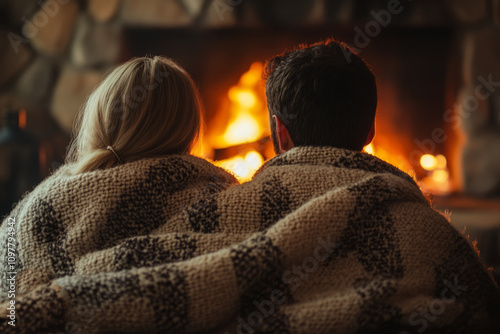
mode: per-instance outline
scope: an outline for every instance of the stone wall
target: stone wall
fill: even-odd
[[[25,108],[28,113],[27,130],[40,140],[52,154],[48,159],[61,161],[75,116],[88,95],[99,83],[106,72],[124,59],[123,29],[133,27],[173,29],[209,29],[239,27],[256,27],[272,29],[277,26],[284,27],[348,25],[362,27],[374,19],[373,12],[385,11],[394,0],[374,0],[368,1],[346,0],[331,1],[327,0],[126,0],[4,0],[0,5],[0,50],[0,112],[7,108]],[[495,82],[500,81],[499,53],[500,49],[500,0],[423,0],[417,1],[399,0],[405,11],[393,17],[392,24],[396,26],[442,26],[454,28],[463,41],[464,65],[463,69],[464,85],[457,102],[458,106],[475,94],[475,87],[491,75]],[[463,156],[464,184],[466,192],[477,195],[493,194],[500,189],[500,94],[496,87],[486,100],[478,100],[478,107],[467,117],[463,117],[462,125],[467,137]]]
[[[464,34],[463,38],[464,66],[464,84],[458,100],[462,118],[462,126],[466,139],[463,149],[462,159],[463,163],[463,169],[464,191],[471,195],[500,195],[500,26],[495,26],[491,24],[468,30]]]
[[[40,122],[48,122],[51,116],[66,134],[71,130],[73,119],[85,98],[100,81],[104,73],[120,61],[123,28],[132,26],[162,28],[194,27],[208,29],[241,25],[251,26],[300,25],[318,25],[337,22],[345,23],[363,18],[370,13],[358,10],[351,4],[357,2],[347,0],[332,2],[324,0],[298,1],[224,0],[16,0],[5,0],[3,7],[8,23],[0,33],[3,37],[0,43],[3,51],[0,61],[0,110],[9,107],[25,107],[28,111],[28,118],[34,120],[38,129]],[[442,24],[437,15],[422,15],[427,7],[436,14],[443,10],[438,6],[433,6],[431,1],[422,1],[421,10],[412,10],[415,16],[406,20],[436,24]],[[383,7],[380,1],[373,1],[373,8]],[[28,127],[36,133],[42,130]]]

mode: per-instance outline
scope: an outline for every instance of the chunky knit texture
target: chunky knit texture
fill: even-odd
[[[4,221],[0,230],[1,279],[0,284],[0,299],[7,296],[8,283],[6,279],[7,272],[17,271],[16,284],[16,293],[22,294],[38,285],[66,275],[79,275],[89,264],[88,255],[97,256],[104,250],[119,245],[126,246],[128,238],[146,235],[167,221],[187,206],[237,183],[232,175],[202,159],[187,155],[174,155],[169,157],[144,159],[108,169],[73,175],[71,165],[64,165],[43,182],[22,200]],[[10,270],[7,266],[8,235],[9,219],[14,227],[16,270]],[[151,265],[165,262],[165,258],[151,258],[142,258],[142,262]],[[108,271],[117,269],[116,263],[109,262]]]
[[[151,228],[143,218],[129,219],[129,225],[111,225],[102,232],[103,221],[94,210],[80,225],[68,226],[56,214],[35,224],[19,219],[19,237],[34,239],[24,243],[38,262],[50,261],[52,270],[63,277],[41,285],[16,299],[18,327],[24,334],[47,328],[87,333],[108,332],[166,333],[197,332],[241,333],[466,333],[493,333],[494,322],[499,320],[500,294],[489,273],[479,261],[477,253],[465,238],[453,228],[445,217],[433,210],[412,179],[394,167],[368,154],[329,148],[299,147],[267,162],[251,182],[206,197]],[[127,198],[127,203],[139,202],[144,193],[139,191]],[[31,201],[46,201],[46,192],[36,192]],[[27,218],[36,215],[36,211],[16,211],[17,216]],[[30,281],[30,288],[41,281],[37,272]],[[70,188],[61,188],[56,181],[57,193],[71,193]],[[161,207],[149,207],[138,211],[161,212]],[[12,328],[3,323],[0,329],[9,332]],[[115,203],[118,213],[127,207]],[[35,240],[42,237],[49,238],[45,244]],[[142,189],[148,194],[150,185]],[[22,228],[24,223],[34,230]]]

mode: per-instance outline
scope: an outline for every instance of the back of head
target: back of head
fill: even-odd
[[[362,150],[373,124],[377,103],[377,93],[375,77],[367,64],[343,44],[332,39],[308,46],[303,46],[275,57],[266,63],[266,96],[270,116],[277,115],[286,127],[295,146],[330,146],[353,150]]]
[[[144,57],[131,60],[114,69],[91,95],[81,112],[76,124],[76,134],[70,146],[67,161],[73,163],[75,167],[74,173],[78,173],[111,167],[121,161],[125,163],[148,157],[155,157],[173,154],[188,153],[199,132],[202,122],[201,104],[196,88],[187,72],[170,59],[162,57]],[[113,149],[106,149],[109,145]]]

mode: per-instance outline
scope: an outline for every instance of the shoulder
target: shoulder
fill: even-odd
[[[226,183],[229,185],[238,184],[238,182],[234,176],[230,173],[222,168],[216,166],[208,160],[198,157],[191,155],[186,154],[182,155],[173,155],[169,157],[164,158],[166,162],[178,167],[184,167],[185,169],[190,170],[197,175],[200,179],[208,179],[213,181],[217,181],[222,183]]]

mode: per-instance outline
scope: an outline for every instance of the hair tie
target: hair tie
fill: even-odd
[[[106,149],[111,151],[116,157],[121,165],[122,163],[123,165],[123,162],[119,156],[116,152],[112,147],[113,146],[107,146]]]

